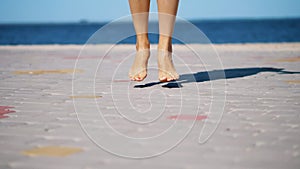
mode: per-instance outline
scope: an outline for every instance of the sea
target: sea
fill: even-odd
[[[215,44],[238,43],[272,43],[295,42],[300,42],[300,18],[283,18],[279,19],[251,19],[201,20],[191,20],[190,23],[203,32],[210,41],[210,42]],[[23,24],[0,24],[0,45],[33,45],[56,44],[85,44],[92,35],[103,27],[109,23],[99,23],[79,22],[77,23],[57,23]],[[133,28],[131,22],[122,22],[117,25],[120,31],[122,31]],[[135,44],[135,36],[129,36],[117,42],[120,44]],[[151,43],[158,43],[158,34],[150,34],[149,37]],[[111,34],[103,33],[101,38],[108,39]],[[178,31],[188,32],[184,26]],[[182,43],[181,41],[174,39],[172,43]],[[98,41],[99,44],[106,42]],[[194,36],[190,34],[186,36]]]

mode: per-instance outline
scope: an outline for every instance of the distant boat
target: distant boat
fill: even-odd
[[[85,19],[82,19],[78,22],[81,24],[89,24],[89,21]]]

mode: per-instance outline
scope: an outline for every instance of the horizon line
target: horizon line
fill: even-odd
[[[48,22],[42,21],[30,21],[20,22],[16,21],[10,22],[1,22],[0,20],[0,25],[4,25],[25,24],[105,24],[113,21],[117,19],[113,19],[108,21],[106,20],[100,21],[84,19],[79,19],[81,20],[73,21],[46,21]],[[279,16],[281,17],[235,17],[217,18],[187,18],[182,18],[184,19],[191,22],[202,21],[218,21],[222,20],[226,21],[243,20],[273,20],[292,19],[300,19],[300,16],[289,16],[285,17]],[[131,22],[131,20],[124,20],[124,22]],[[149,22],[155,21],[157,20],[149,20]]]

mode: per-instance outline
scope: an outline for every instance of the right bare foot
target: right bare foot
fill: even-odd
[[[150,54],[150,50],[148,49],[141,49],[143,50],[138,50],[136,53],[135,59],[133,64],[129,72],[129,78],[134,81],[141,81],[145,79],[147,75],[147,67],[148,61]]]
[[[179,76],[175,69],[172,59],[172,53],[166,50],[158,50],[158,58],[159,80],[162,82],[166,82],[175,80],[179,79]]]

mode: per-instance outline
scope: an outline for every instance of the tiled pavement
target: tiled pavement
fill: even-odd
[[[178,83],[157,83],[156,56],[151,57],[148,77],[144,82],[136,83],[127,80],[127,71],[133,58],[134,46],[130,45],[117,46],[107,54],[108,45],[92,45],[82,52],[77,61],[82,46],[0,46],[0,169],[16,168],[20,169],[73,168],[89,169],[94,168],[173,168],[177,169],[222,168],[265,169],[300,168],[300,66],[300,43],[289,44],[258,44],[214,45],[222,63],[227,79],[221,76],[223,71],[214,64],[215,55],[207,52],[208,45],[191,45],[202,54],[199,61],[182,46],[175,46],[175,54],[179,57],[174,57],[177,70],[182,75]],[[199,135],[205,123],[218,127],[206,143],[199,144]],[[192,126],[191,132],[176,147],[171,147],[189,131]],[[133,159],[128,157],[142,157],[154,155],[161,152],[165,153],[151,158]],[[226,103],[223,110],[222,104],[211,106],[214,100]],[[222,112],[213,116],[214,110]],[[163,136],[150,140],[154,136],[159,136]],[[222,117],[218,124],[217,117]],[[116,131],[125,136],[120,137]],[[117,131],[111,130],[108,124]],[[74,71],[75,62],[77,66]],[[211,85],[215,82],[216,86]]]

